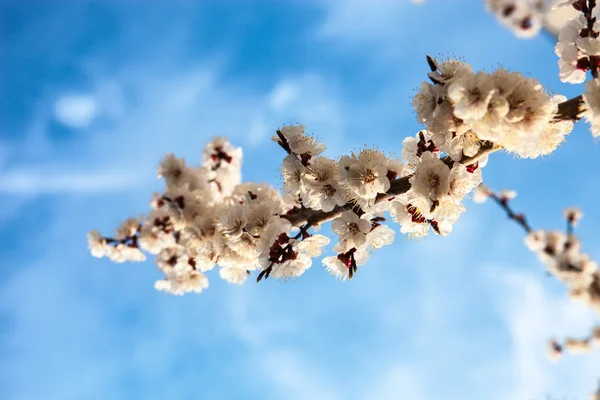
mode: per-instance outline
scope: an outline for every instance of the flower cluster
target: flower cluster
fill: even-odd
[[[142,226],[139,220],[134,218],[129,218],[117,229],[115,237],[103,237],[99,232],[95,230],[88,233],[87,237],[91,254],[95,257],[106,257],[115,262],[120,263],[128,261],[133,262],[146,260],[145,255],[139,250],[138,235]]]
[[[484,143],[492,144],[525,158],[533,158],[553,152],[573,128],[573,122],[556,118],[559,104],[567,99],[563,96],[549,96],[535,79],[526,77],[517,72],[511,72],[501,68],[490,74],[483,72],[474,73],[471,66],[465,62],[454,60],[447,60],[441,63],[436,60],[429,59],[431,70],[429,77],[433,84],[424,82],[419,93],[415,96],[413,103],[419,122],[425,123],[434,145],[457,161],[465,157],[470,157],[477,153]]]
[[[151,203],[152,211],[143,219],[129,219],[122,224],[114,238],[102,237],[96,230],[88,233],[88,240],[91,252],[96,258],[105,256],[114,261],[143,261],[145,256],[142,250],[155,255],[158,268],[164,273],[164,279],[156,282],[155,288],[179,295],[189,291],[199,292],[208,286],[208,281],[203,272],[214,267],[216,259],[221,255],[225,262],[231,255],[224,250],[225,245],[217,239],[221,235],[217,231],[214,215],[218,215],[218,209],[231,200],[241,181],[241,165],[242,153],[240,148],[234,148],[224,137],[217,137],[207,145],[203,153],[203,163],[197,167],[188,166],[184,159],[175,157],[172,153],[165,156],[158,168],[158,176],[164,179],[166,186],[164,193],[152,195]]]
[[[401,232],[418,237],[426,235],[431,227],[436,233],[446,235],[463,211],[462,200],[481,180],[481,171],[477,163],[467,167],[450,159],[443,159],[439,150],[434,147],[426,131],[421,131],[416,137],[404,140],[403,161],[389,157],[379,150],[367,148],[336,160],[319,155],[325,148],[313,139],[304,135],[304,125],[283,127],[273,139],[289,153],[282,163],[284,197],[295,210],[307,210],[337,214],[332,223],[332,230],[339,235],[338,244],[332,249],[337,255],[324,258],[323,262],[331,274],[340,279],[352,278],[358,267],[366,262],[370,251],[393,242],[395,232],[384,224],[386,210],[401,226]],[[403,182],[410,186],[401,192],[390,194],[392,185]]]
[[[383,224],[386,211],[401,225],[400,231],[412,237],[426,236],[431,228],[436,234],[447,235],[465,209],[462,202],[466,195],[481,182],[481,169],[485,164],[485,159],[465,165],[448,157],[443,157],[426,130],[421,131],[413,138],[405,139],[401,160],[390,157],[378,150],[367,148],[336,160],[319,155],[325,149],[313,139],[304,136],[304,125],[283,127],[273,139],[289,153],[281,167],[283,178],[284,197],[297,210],[309,209],[339,215],[332,221],[332,229],[339,236],[337,245],[332,249],[337,255],[324,258],[323,262],[331,274],[340,279],[352,278],[358,267],[367,261],[370,250],[392,243],[394,239],[394,231]],[[405,183],[407,187],[400,192],[393,191],[391,186]]]
[[[568,6],[569,5],[581,12],[577,17],[570,20],[565,25],[560,31],[558,37],[558,42],[555,47],[555,52],[560,58],[558,62],[560,70],[559,74],[561,81],[575,84],[584,82],[586,79],[586,72],[591,71],[595,78],[598,73],[598,69],[600,65],[600,41],[598,38],[600,30],[600,25],[592,14],[595,3],[582,0],[575,0],[566,2],[560,5]]]
[[[600,313],[600,271],[596,262],[591,259],[589,255],[581,251],[581,244],[574,234],[570,233],[566,234],[556,231],[547,231],[540,230],[531,232],[524,240],[529,249],[536,252],[540,261],[546,265],[548,272],[564,283],[568,287],[571,298],[583,301]]]

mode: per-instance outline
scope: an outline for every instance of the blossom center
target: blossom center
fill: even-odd
[[[480,102],[482,98],[482,94],[479,88],[474,88],[469,94],[469,99],[471,103],[475,103]]]
[[[371,169],[367,169],[363,174],[362,178],[363,180],[366,184],[373,183],[377,178],[376,174]]]
[[[348,225],[349,232],[354,235],[358,233],[360,233],[360,229],[357,223],[356,223],[353,222]]]
[[[440,184],[440,177],[436,174],[430,174],[428,180],[429,184],[431,188],[437,188]]]
[[[335,195],[336,191],[336,189],[332,186],[328,184],[323,187],[324,192],[326,196],[331,197]]]

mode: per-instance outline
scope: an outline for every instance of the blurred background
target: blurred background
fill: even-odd
[[[174,152],[192,164],[200,163],[202,146],[214,135],[225,135],[244,149],[244,179],[280,185],[281,150],[268,139],[281,124],[300,122],[329,146],[325,155],[335,157],[365,145],[400,153],[402,140],[420,130],[410,103],[428,70],[424,55],[462,57],[476,68],[490,71],[499,65],[535,77],[554,91],[572,97],[584,87],[561,84],[550,34],[522,41],[496,22],[479,0],[431,0],[419,5],[406,1],[126,1],[1,1],[0,9],[0,397],[4,399],[508,399],[585,399],[598,385],[600,354],[566,358],[555,366],[545,357],[547,339],[586,335],[599,319],[583,306],[567,300],[564,290],[523,245],[523,233],[493,204],[478,205],[467,200],[467,210],[450,237],[413,241],[398,233],[394,244],[374,254],[352,281],[336,282],[318,262],[297,281],[285,284],[272,280],[235,287],[209,272],[210,288],[201,294],[175,297],[154,291],[153,284],[161,275],[152,262],[118,265],[89,256],[85,233],[96,228],[108,235],[124,219],[147,211],[150,194],[163,188],[156,176],[157,163],[166,152]],[[597,158],[600,150],[583,122],[552,156],[527,161],[496,153],[482,172],[489,187],[516,189],[515,209],[526,213],[533,227],[563,229],[562,208],[577,204],[586,214],[579,231],[586,251],[600,260]]]

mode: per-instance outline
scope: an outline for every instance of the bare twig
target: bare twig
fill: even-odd
[[[527,232],[525,233],[530,233],[532,230],[525,217],[523,213],[515,213],[512,209],[508,204],[509,198],[497,194],[492,191],[489,191],[489,197],[491,198],[506,211],[507,215],[509,219],[513,220],[523,228]]]

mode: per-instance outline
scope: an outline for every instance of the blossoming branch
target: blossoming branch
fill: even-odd
[[[266,183],[241,182],[242,151],[221,137],[212,140],[203,152],[203,163],[197,167],[188,166],[185,160],[170,154],[160,164],[158,174],[166,183],[165,191],[152,197],[152,212],[143,219],[130,218],[118,229],[115,237],[105,237],[93,230],[88,237],[92,254],[119,262],[145,260],[145,252],[153,254],[164,278],[156,282],[156,288],[171,293],[199,292],[208,287],[208,280],[204,273],[218,266],[221,278],[240,285],[255,271],[259,280],[269,278],[298,278],[312,265],[312,259],[322,254],[330,239],[314,232],[314,228],[330,220],[338,237],[332,255],[323,259],[326,270],[339,279],[353,278],[373,250],[393,242],[396,231],[385,224],[390,219],[400,225],[400,233],[422,238],[430,233],[447,236],[465,209],[463,200],[482,180],[482,170],[492,152],[502,150],[532,159],[553,152],[573,128],[573,122],[581,116],[583,101],[577,100],[574,107],[562,96],[549,96],[536,80],[501,68],[491,73],[473,71],[469,64],[456,60],[438,61],[428,57],[430,83],[424,82],[413,103],[418,119],[426,128],[403,141],[402,157],[397,159],[376,149],[366,148],[334,160],[322,157],[325,145],[305,133],[305,126],[283,126],[272,139],[287,153],[282,162],[283,194]]]

